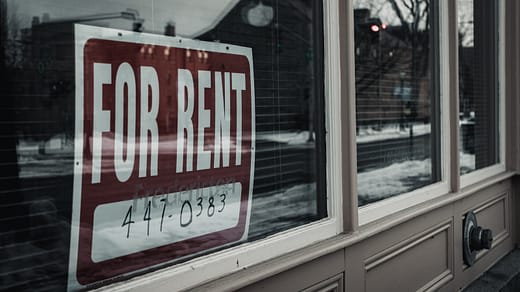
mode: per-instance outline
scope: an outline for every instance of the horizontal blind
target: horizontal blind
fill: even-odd
[[[275,18],[271,26],[265,27],[244,26],[240,24],[243,7],[239,5],[211,32],[202,36],[201,39],[221,41],[253,48],[254,72],[255,76],[256,130],[255,176],[253,198],[253,214],[250,236],[263,236],[312,221],[325,215],[325,210],[317,210],[317,200],[323,200],[325,192],[323,187],[319,190],[315,189],[317,180],[324,180],[324,176],[317,173],[318,159],[324,159],[324,153],[318,153],[316,144],[323,140],[323,119],[322,76],[316,69],[315,61],[323,63],[323,57],[320,52],[322,30],[321,23],[316,29],[312,23],[319,21],[321,3],[310,1],[267,1],[263,3],[275,7]],[[289,201],[300,201],[302,213],[295,208],[286,208]],[[273,217],[272,213],[278,213],[282,217]],[[278,201],[271,200],[272,197],[279,197]]]
[[[440,163],[436,153],[439,147],[438,124],[438,112],[436,88],[439,84],[436,80],[436,52],[438,44],[434,41],[435,37],[434,27],[436,23],[436,1],[414,1],[418,5],[407,6],[398,1],[382,1],[376,2],[354,1],[355,32],[356,125],[358,185],[358,202],[363,205],[411,191],[439,180],[440,172]]]
[[[459,49],[459,68],[460,124],[461,154],[460,169],[463,174],[495,164],[499,161],[498,104],[498,54],[497,9],[498,1],[458,0],[458,28],[461,41]]]
[[[1,58],[0,119],[0,194],[2,198],[0,205],[0,290],[31,291],[35,290],[50,291],[65,290],[68,272],[74,152],[75,65],[73,26],[79,16],[73,11],[66,12],[68,21],[43,22],[43,18],[54,17],[53,13],[23,25],[7,21],[29,11],[8,5],[8,1],[0,1],[1,22],[0,53]],[[253,240],[319,219],[327,216],[327,197],[325,185],[323,66],[323,25],[321,2],[302,0],[280,1],[261,1],[274,9],[274,17],[271,23],[263,28],[244,23],[243,12],[253,2],[240,0],[214,27],[196,38],[205,41],[214,41],[250,47],[253,52],[255,83],[256,138],[253,200],[249,240]],[[152,24],[153,19],[146,19],[145,25],[163,27],[163,23]],[[111,26],[109,21],[88,24]],[[159,9],[175,9],[175,7],[155,7]],[[105,12],[100,4],[99,13]]]

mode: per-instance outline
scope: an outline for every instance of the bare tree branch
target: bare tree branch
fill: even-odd
[[[405,18],[404,18],[402,13],[401,10],[397,4],[395,0],[388,0],[392,6],[398,18],[400,19],[402,26],[408,35],[408,33],[410,33],[408,25],[408,23]]]
[[[403,2],[402,2],[405,7],[410,10],[413,10],[412,5],[413,4],[408,4],[407,1],[403,0]]]

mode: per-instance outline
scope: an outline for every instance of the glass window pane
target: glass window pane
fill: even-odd
[[[458,14],[459,52],[459,93],[460,143],[460,172],[463,174],[492,165],[499,162],[499,132],[498,128],[499,122],[498,63],[498,1],[470,0],[457,0]]]
[[[373,0],[354,0],[355,30],[355,64],[356,96],[358,195],[360,206],[414,190],[440,180],[438,81],[437,76],[436,20],[437,2],[428,0],[407,1]]]
[[[142,273],[234,245],[254,240],[327,217],[325,155],[322,2],[301,0],[223,1],[184,0],[123,1],[115,0],[96,2],[73,0],[0,0],[0,112],[0,195],[0,290],[64,290],[70,270],[85,276],[79,284],[86,285]],[[135,160],[128,178],[120,178],[116,163],[128,163],[130,155],[115,151],[117,145],[130,154],[131,122],[137,122],[136,133],[144,131],[151,149],[157,144],[157,174],[152,174],[154,155],[149,153],[141,175],[139,145],[135,146]],[[209,166],[216,169],[216,122],[222,128],[221,145],[228,145],[228,166],[223,153],[220,158],[222,169],[240,165],[238,155],[254,158],[250,167],[232,177],[218,177],[217,170],[204,172],[202,153],[210,150]],[[90,25],[85,31],[109,33],[105,28],[120,29],[123,40],[97,38],[80,50],[85,58],[80,58],[76,49],[74,24]],[[183,151],[182,158],[192,155],[193,171],[188,170],[188,157],[181,164],[181,174],[176,173],[172,154],[189,143],[178,143],[180,135],[187,140],[203,129],[207,135],[193,137],[194,151]],[[210,188],[223,184],[235,190],[234,180],[251,178],[252,196],[238,192],[235,208],[227,189]],[[99,175],[102,182],[108,177],[113,181],[97,192],[85,193],[95,182],[94,160],[100,158]],[[240,84],[245,84],[244,92],[254,91],[254,115],[247,119],[246,93],[239,99]],[[76,133],[77,107],[85,117],[106,115],[107,119],[96,124],[97,118],[80,120],[84,133]],[[234,208],[239,223],[219,217],[227,208]],[[254,123],[254,134],[239,140],[237,132]],[[252,64],[237,56],[243,51],[236,46],[252,50]],[[120,125],[117,111],[119,95],[126,110]],[[251,70],[234,74],[239,62],[246,62]],[[192,78],[193,83],[183,80],[184,90],[178,90],[181,73]],[[134,119],[125,117],[130,115],[132,92],[136,98]],[[77,64],[85,66],[80,84],[76,80]],[[183,233],[167,232],[166,224],[173,224]],[[78,170],[81,204],[72,199],[78,189]],[[254,77],[253,82],[241,83],[241,75]],[[103,102],[97,103],[87,96],[101,96]],[[242,125],[239,115],[240,100],[244,111]],[[78,99],[75,90],[82,87],[82,99]],[[76,168],[79,151],[83,167]],[[114,145],[105,150],[94,145]],[[148,102],[139,103],[143,96],[149,96]],[[119,140],[117,126],[124,129]],[[149,46],[144,40],[160,41]],[[145,37],[128,31],[148,33]],[[101,251],[102,255],[94,256],[92,250]],[[176,134],[182,121],[182,134]],[[93,200],[106,202],[93,206]],[[159,138],[153,145],[154,131]],[[207,88],[201,91],[190,85]],[[125,236],[115,238],[123,230]],[[199,99],[205,93],[205,102]]]

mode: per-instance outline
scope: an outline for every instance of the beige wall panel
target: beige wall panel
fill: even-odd
[[[512,226],[511,231],[513,235],[513,239],[514,243],[518,246],[520,243],[520,198],[518,198],[518,195],[520,191],[520,179],[516,176],[513,181],[514,182],[513,187],[512,197],[511,204],[512,205],[511,209],[513,210],[511,216],[512,214]]]
[[[481,209],[484,205],[510,191],[512,187],[512,179],[506,179],[508,180],[501,181],[486,188],[477,191],[473,194],[469,195],[465,197],[461,200],[457,201],[457,212],[460,212],[462,217],[467,211],[473,211]],[[471,186],[467,188],[471,193]]]
[[[504,195],[487,203],[475,210],[477,218],[477,223],[485,228],[491,229],[494,237],[493,246],[495,246],[505,239],[509,234],[509,226],[508,222],[509,214],[508,210],[509,204],[508,196]]]
[[[302,291],[303,292],[343,292],[344,290],[344,277],[343,273],[342,273],[319,283]]]
[[[326,280],[334,277],[344,272],[344,252],[342,250],[336,252],[319,258],[306,264],[301,265],[295,268],[272,277],[245,287],[239,291],[255,292],[256,291],[267,291],[271,292],[280,291],[298,291],[306,289]]]
[[[365,268],[366,270],[365,282],[366,291],[407,291],[426,290],[435,286],[438,282],[451,279],[450,260],[450,247],[452,244],[450,233],[452,229],[452,222],[448,222],[440,227],[420,235],[420,236],[404,242],[390,249],[367,260]]]
[[[482,274],[486,270],[508,253],[513,248],[512,227],[512,185],[511,180],[507,180],[480,191],[456,203],[455,208],[460,220],[457,224],[462,226],[464,215],[469,211],[475,211],[478,223],[481,227],[492,229],[494,239],[491,250],[484,250],[478,253],[476,261],[474,265],[469,267],[464,264],[462,258],[462,249],[457,246],[462,244],[462,234],[457,234],[455,260],[456,265],[455,269],[456,281],[449,286],[451,288],[460,289],[468,285]]]
[[[517,190],[512,188],[512,180],[507,179],[483,189],[477,188],[463,190],[461,194],[455,194],[453,200],[425,213],[420,211],[420,206],[406,211],[410,219],[395,223],[388,217],[369,226],[361,226],[358,231],[344,237],[346,241],[356,237],[361,239],[352,243],[345,242],[344,247],[337,241],[333,241],[338,247],[337,251],[277,274],[244,287],[239,291],[298,291],[322,286],[316,284],[333,279],[336,286],[337,277],[343,273],[344,290],[350,292],[373,291],[414,291],[418,290],[439,291],[457,291],[465,287],[506,254],[513,248],[512,217],[512,203]],[[462,224],[465,213],[471,210],[476,211],[478,223],[487,228],[491,228],[498,240],[490,251],[482,252],[473,267],[465,267],[462,258]],[[254,275],[259,268],[252,267],[201,287],[205,291],[224,291],[233,282],[237,279]],[[276,261],[260,265],[262,270],[276,269]],[[377,229],[384,225],[389,225],[388,229]],[[438,200],[445,200],[446,197],[433,200],[433,205]],[[299,257],[303,255],[301,251],[296,253]]]
[[[511,242],[511,224],[512,220],[511,213],[511,189],[512,185],[509,179],[477,193],[459,202],[460,216],[460,220],[459,224],[462,226],[465,214],[470,211],[475,212],[479,226],[486,228],[491,229],[493,233],[493,242],[492,249],[507,241]],[[490,252],[486,250],[482,250],[477,256],[477,261]],[[462,264],[462,271],[468,267]],[[457,234],[455,236],[462,236]]]
[[[362,250],[365,259],[382,252],[393,246],[398,245],[405,240],[413,237],[416,235],[432,229],[432,227],[441,225],[445,222],[453,218],[453,211],[451,206],[445,206],[424,214],[417,214],[414,218],[397,225],[383,232],[378,233],[359,244],[362,244],[361,250]],[[383,225],[387,222],[383,221],[374,223],[374,225]]]

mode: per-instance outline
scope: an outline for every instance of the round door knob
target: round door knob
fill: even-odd
[[[481,242],[481,246],[485,249],[490,249],[492,245],[493,238],[492,231],[489,229],[486,229],[482,230]]]
[[[463,222],[463,257],[464,263],[470,266],[475,262],[478,251],[485,249],[491,249],[492,245],[493,237],[491,229],[485,229],[478,225],[476,217],[474,213],[470,211],[466,215]]]
[[[478,226],[473,228],[472,228],[470,232],[470,246],[471,250],[478,251],[484,249],[490,249],[492,244],[493,237],[492,236],[492,231],[489,229],[483,229],[482,227]]]

